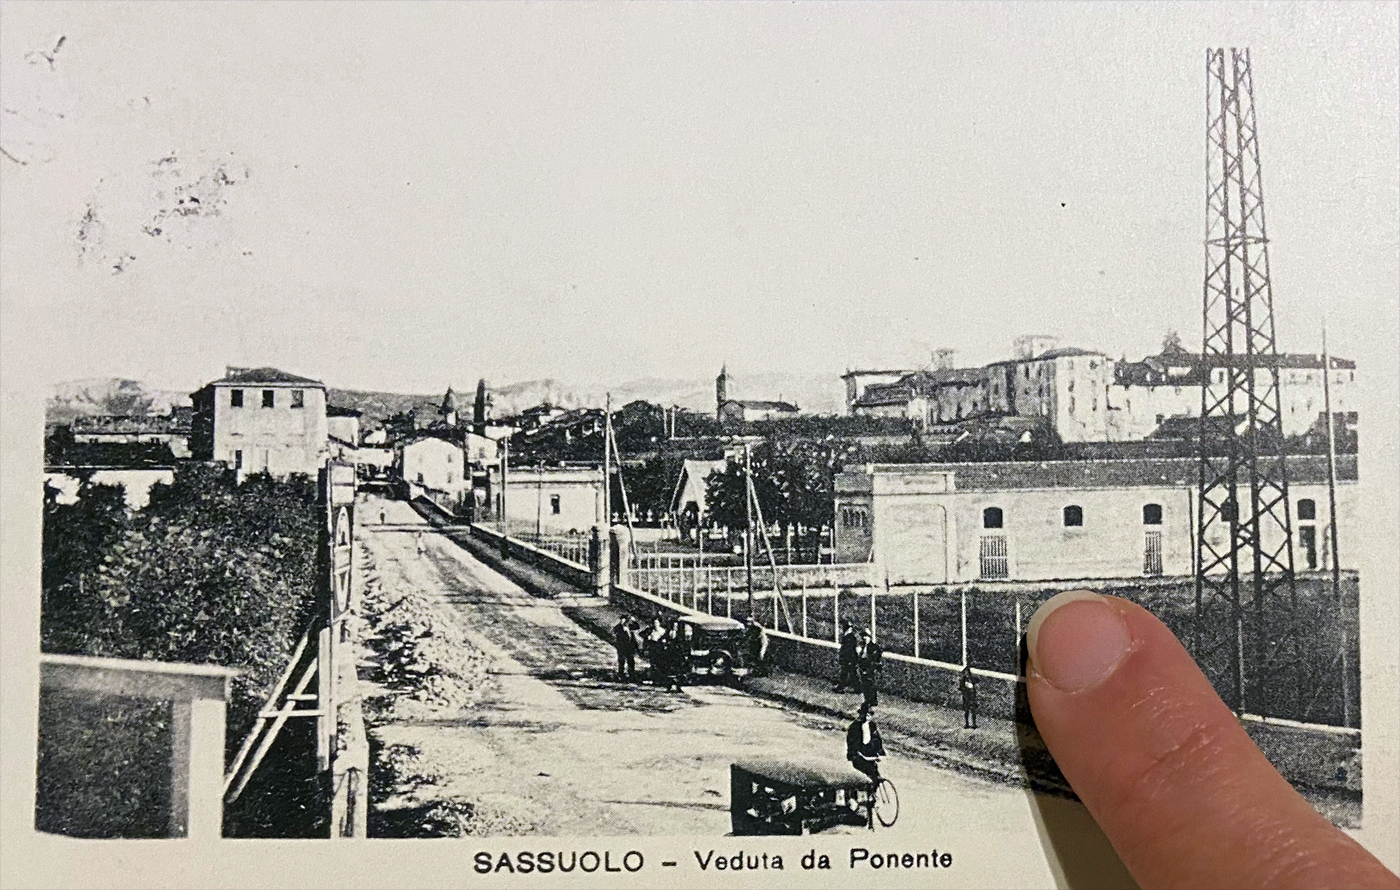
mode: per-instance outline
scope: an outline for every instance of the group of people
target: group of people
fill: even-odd
[[[649,625],[645,625],[633,616],[622,616],[612,629],[618,664],[617,673],[620,682],[636,682],[640,679],[636,666],[636,657],[640,653],[648,660],[652,682],[659,686],[664,684],[668,691],[681,691],[687,675],[690,646],[687,626],[675,616],[656,616]]]
[[[883,649],[872,637],[868,630],[848,627],[841,638],[838,654],[839,677],[832,691],[841,692],[848,688],[863,695],[863,707],[869,709],[878,704],[878,688],[883,666]]]

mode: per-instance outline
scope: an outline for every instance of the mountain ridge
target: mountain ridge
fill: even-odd
[[[492,396],[492,417],[507,417],[544,402],[568,409],[602,407],[610,392],[614,410],[639,399],[669,407],[676,406],[708,414],[716,410],[714,381],[694,378],[651,376],[606,385],[599,383],[574,384],[550,376],[487,388]],[[69,423],[77,416],[120,414],[165,414],[175,405],[189,405],[189,392],[150,386],[141,381],[120,377],[94,377],[52,384],[46,400],[46,422],[50,425]],[[730,376],[727,396],[740,399],[780,399],[794,403],[806,413],[830,414],[844,411],[844,388],[838,376],[769,372]],[[364,427],[380,426],[387,417],[412,409],[436,412],[444,395],[327,387],[328,404],[362,411]],[[474,405],[476,381],[453,387],[460,415],[469,417]]]

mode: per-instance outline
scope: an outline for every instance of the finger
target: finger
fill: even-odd
[[[1266,760],[1173,634],[1149,612],[1127,601],[1083,591],[1061,593],[1041,606],[1028,625],[1028,697],[1036,725],[1061,770],[1135,878],[1144,888],[1157,887],[1400,887],[1400,880],[1362,847],[1319,815]]]

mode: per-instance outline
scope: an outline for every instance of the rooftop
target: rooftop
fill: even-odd
[[[876,474],[918,474],[952,472],[957,490],[1006,490],[1060,488],[1107,488],[1151,486],[1194,487],[1199,482],[1199,465],[1196,457],[1184,458],[1149,458],[1058,461],[979,462],[869,465]],[[1325,455],[1294,455],[1287,459],[1289,481],[1295,484],[1323,484],[1327,478],[1327,460]],[[1357,481],[1356,455],[1337,456],[1337,471],[1339,481]],[[845,472],[866,472],[864,467],[852,467]]]
[[[271,384],[312,386],[324,388],[324,384],[320,381],[296,375],[271,367],[247,368],[228,366],[224,377],[218,380],[212,381],[210,385],[244,384],[249,385]]]
[[[761,410],[773,410],[789,412],[799,412],[797,406],[784,401],[758,400],[740,400],[733,399],[725,401],[725,405],[734,404],[746,408]]]

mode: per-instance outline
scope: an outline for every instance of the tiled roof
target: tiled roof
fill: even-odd
[[[735,404],[747,409],[764,410],[775,410],[794,413],[799,410],[796,405],[783,401],[751,400],[728,400],[725,404]]]
[[[910,369],[900,369],[878,370],[859,369],[855,370],[849,370],[842,375],[842,379],[857,378],[862,376],[891,375],[907,375],[915,372]]]
[[[325,414],[329,417],[361,417],[364,413],[357,409],[331,405],[327,405]]]
[[[321,381],[288,373],[272,367],[252,368],[227,367],[225,376],[213,383],[220,384],[300,384],[308,386],[325,387]]]
[[[1105,488],[1148,486],[1195,486],[1199,480],[1199,466],[1196,458],[1142,458],[1134,459],[1028,462],[975,462],[905,465],[876,465],[877,472],[954,472],[954,486],[960,490],[1007,490],[1086,487]],[[1327,480],[1327,457],[1320,455],[1295,455],[1287,459],[1290,483],[1321,484]],[[1337,455],[1338,478],[1343,481],[1355,481],[1357,477],[1356,455]]]

